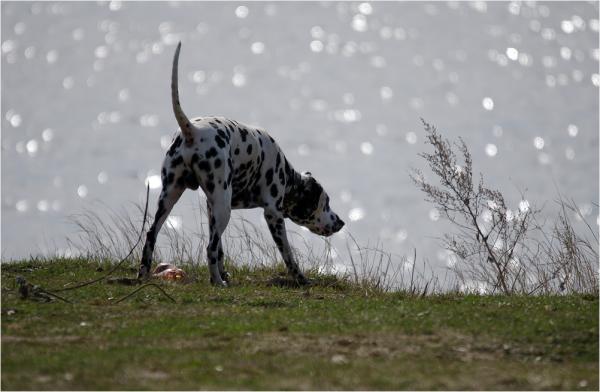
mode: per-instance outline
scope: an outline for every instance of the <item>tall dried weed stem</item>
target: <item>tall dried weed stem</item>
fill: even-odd
[[[414,168],[411,177],[413,181],[426,197],[455,228],[454,232],[444,235],[442,244],[459,260],[452,268],[464,286],[483,292],[511,294],[557,293],[566,290],[572,292],[598,292],[598,236],[589,224],[588,228],[593,235],[593,242],[577,234],[566,212],[577,207],[560,200],[561,212],[556,223],[550,228],[538,223],[539,210],[522,197],[517,210],[509,209],[505,198],[501,191],[487,187],[481,174],[476,184],[473,177],[473,161],[465,142],[460,138],[453,143],[443,137],[435,127],[423,121],[428,145],[433,146],[433,153],[421,153],[437,180],[436,184],[429,183],[420,170]]]

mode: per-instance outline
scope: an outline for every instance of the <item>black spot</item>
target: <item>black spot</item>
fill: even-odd
[[[210,247],[212,252],[217,251],[218,246],[219,242],[216,236],[215,236],[211,242]]]
[[[236,155],[239,155],[240,150],[238,149],[240,148],[236,148],[234,151],[235,156]]]
[[[285,159],[285,171],[288,175],[291,178],[293,173],[291,172],[292,170],[290,165],[287,159]]]
[[[177,186],[182,187],[184,187],[186,184],[186,178],[188,174],[188,172],[186,171],[184,171],[181,176],[177,179]]]
[[[282,182],[282,185],[285,181],[285,177],[283,169],[284,168],[280,168],[279,171],[278,176],[279,174],[279,180],[281,184]]]
[[[171,163],[171,168],[178,166],[183,163],[183,157],[180,155],[173,159]]]
[[[242,140],[242,142],[246,142],[248,133],[248,131],[242,128],[239,128],[239,130]]]
[[[196,153],[195,152],[192,156],[191,161],[192,164],[195,164],[200,158],[200,156]]]
[[[247,154],[251,154],[252,152],[252,144],[250,144],[249,146],[248,144],[247,150]]]
[[[197,166],[198,166],[199,170],[203,171],[208,172],[211,170],[211,166],[209,162],[205,160],[200,162],[199,162]]]
[[[273,180],[273,169],[269,169],[265,174],[266,182],[267,185],[271,185],[271,184]]]
[[[222,161],[218,158],[214,161],[214,165],[215,169],[220,167],[222,163]]]
[[[155,232],[155,228],[157,228],[153,225],[150,229],[147,234],[147,240],[149,243],[149,244],[153,249],[156,239]]]
[[[174,180],[174,174],[175,173],[171,172],[167,175],[166,180],[166,185],[170,185]]]
[[[277,197],[278,193],[277,185],[273,184],[270,189],[271,196],[274,198]]]
[[[218,135],[216,136],[215,137],[215,141],[220,148],[222,149],[224,148],[226,144],[224,140]]]
[[[276,170],[278,169],[281,162],[281,155],[279,152],[277,155],[275,168]]]
[[[213,157],[216,157],[218,154],[217,150],[213,147],[211,147],[206,153],[206,158],[209,159]]]
[[[209,193],[213,193],[215,186],[215,185],[212,181],[208,181],[206,185],[207,189]]]
[[[199,185],[198,181],[194,175],[193,173],[189,172],[186,178],[186,186],[194,190],[198,189]]]
[[[220,129],[218,129],[217,132],[219,136],[223,139],[227,141],[229,141],[229,137],[225,132]]]
[[[172,144],[167,153],[170,156],[174,155],[177,149],[178,148],[179,148],[182,142],[182,139],[180,135],[178,135],[174,140]]]

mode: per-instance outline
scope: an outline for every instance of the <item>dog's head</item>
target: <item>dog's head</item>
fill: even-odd
[[[344,225],[344,223],[335,212],[332,211],[329,205],[329,197],[317,180],[309,172],[305,172],[300,175],[298,183],[294,186],[293,191],[286,195],[285,204],[286,213],[289,218],[296,223],[307,228],[313,233],[325,236],[329,236],[339,231]]]

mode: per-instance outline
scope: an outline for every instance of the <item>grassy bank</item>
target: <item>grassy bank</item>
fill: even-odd
[[[187,269],[196,282],[187,285],[161,284],[178,303],[174,304],[155,287],[149,287],[118,304],[114,303],[135,288],[103,282],[61,294],[76,303],[70,304],[57,301],[46,303],[20,299],[15,282],[17,274],[48,289],[63,287],[66,282],[81,281],[101,275],[110,265],[80,260],[57,260],[49,262],[21,262],[2,265],[2,389],[421,389],[598,389],[598,298],[593,296],[546,296],[542,297],[446,295],[417,298],[400,293],[383,293],[359,287],[331,276],[313,275],[316,284],[309,289],[272,285],[273,270],[232,270],[233,286],[225,290],[210,287],[205,268]],[[125,268],[114,276],[134,275],[133,270]]]

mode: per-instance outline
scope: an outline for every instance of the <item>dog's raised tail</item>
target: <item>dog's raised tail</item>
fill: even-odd
[[[183,111],[180,104],[178,88],[178,62],[181,46],[181,42],[179,42],[176,49],[173,60],[171,84],[172,104],[174,113],[185,140],[189,143],[193,142],[192,126],[188,118]]]

